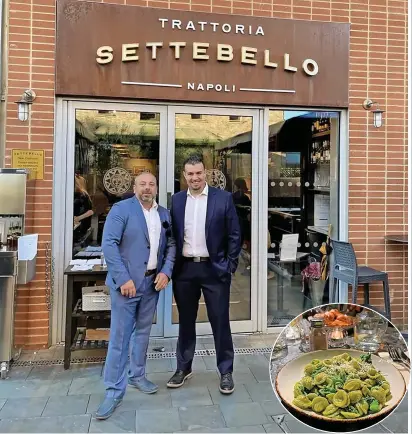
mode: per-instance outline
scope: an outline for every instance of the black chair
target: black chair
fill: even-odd
[[[389,320],[391,320],[390,299],[388,277],[387,273],[365,266],[358,266],[355,252],[351,243],[333,240],[331,240],[334,254],[333,280],[332,297],[332,302],[337,302],[337,284],[339,280],[352,286],[352,303],[357,304],[358,284],[364,284],[364,302],[363,306],[374,309],[383,315]],[[369,304],[369,284],[372,282],[382,282],[383,287],[385,311],[383,312]]]

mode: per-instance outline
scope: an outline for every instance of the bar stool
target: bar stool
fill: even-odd
[[[389,320],[391,320],[390,301],[388,278],[388,274],[384,272],[365,266],[358,266],[355,252],[351,243],[333,240],[331,240],[334,254],[333,281],[332,298],[332,302],[337,302],[336,297],[338,280],[346,283],[352,285],[352,303],[357,304],[358,284],[364,284],[364,302],[363,306],[371,308],[377,311],[383,315]],[[383,312],[369,304],[369,284],[372,282],[382,282],[384,297],[385,311]]]

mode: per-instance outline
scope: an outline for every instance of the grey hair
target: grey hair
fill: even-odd
[[[191,165],[202,164],[205,168],[205,166],[202,155],[200,154],[192,154],[185,160],[183,164],[183,168],[185,169],[186,165]]]

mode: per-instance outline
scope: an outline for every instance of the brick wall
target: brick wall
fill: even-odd
[[[350,79],[350,192],[349,237],[355,246],[359,261],[389,272],[394,322],[407,325],[407,247],[385,244],[384,234],[407,232],[407,0],[266,0],[262,1],[212,0],[109,0],[101,2],[197,11],[311,20],[351,22]],[[18,289],[16,328],[16,342],[31,347],[46,346],[48,341],[49,313],[46,306],[45,285],[45,243],[51,240],[52,160],[54,125],[54,86],[55,0],[9,0],[9,20],[6,155],[6,166],[11,166],[10,153],[13,148],[46,149],[45,181],[38,181],[30,193],[29,203],[34,215],[28,222],[28,230],[40,233],[39,271],[34,282]],[[25,88],[33,88],[38,96],[33,106],[31,119],[23,124],[16,119],[16,102]],[[385,111],[385,125],[378,130],[373,127],[372,114],[362,109],[362,102],[367,97],[377,100]],[[372,303],[379,304],[380,287],[372,287]]]

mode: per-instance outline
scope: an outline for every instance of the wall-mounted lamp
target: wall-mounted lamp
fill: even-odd
[[[28,120],[30,111],[30,105],[32,104],[36,97],[36,95],[34,91],[30,89],[26,90],[25,90],[20,100],[16,102],[18,106],[18,119],[23,122]]]
[[[369,99],[368,99],[363,102],[363,107],[365,110],[369,110],[374,106],[378,106],[372,111],[374,118],[374,127],[379,128],[383,125],[383,116],[384,111],[379,108],[379,104],[376,102]]]

